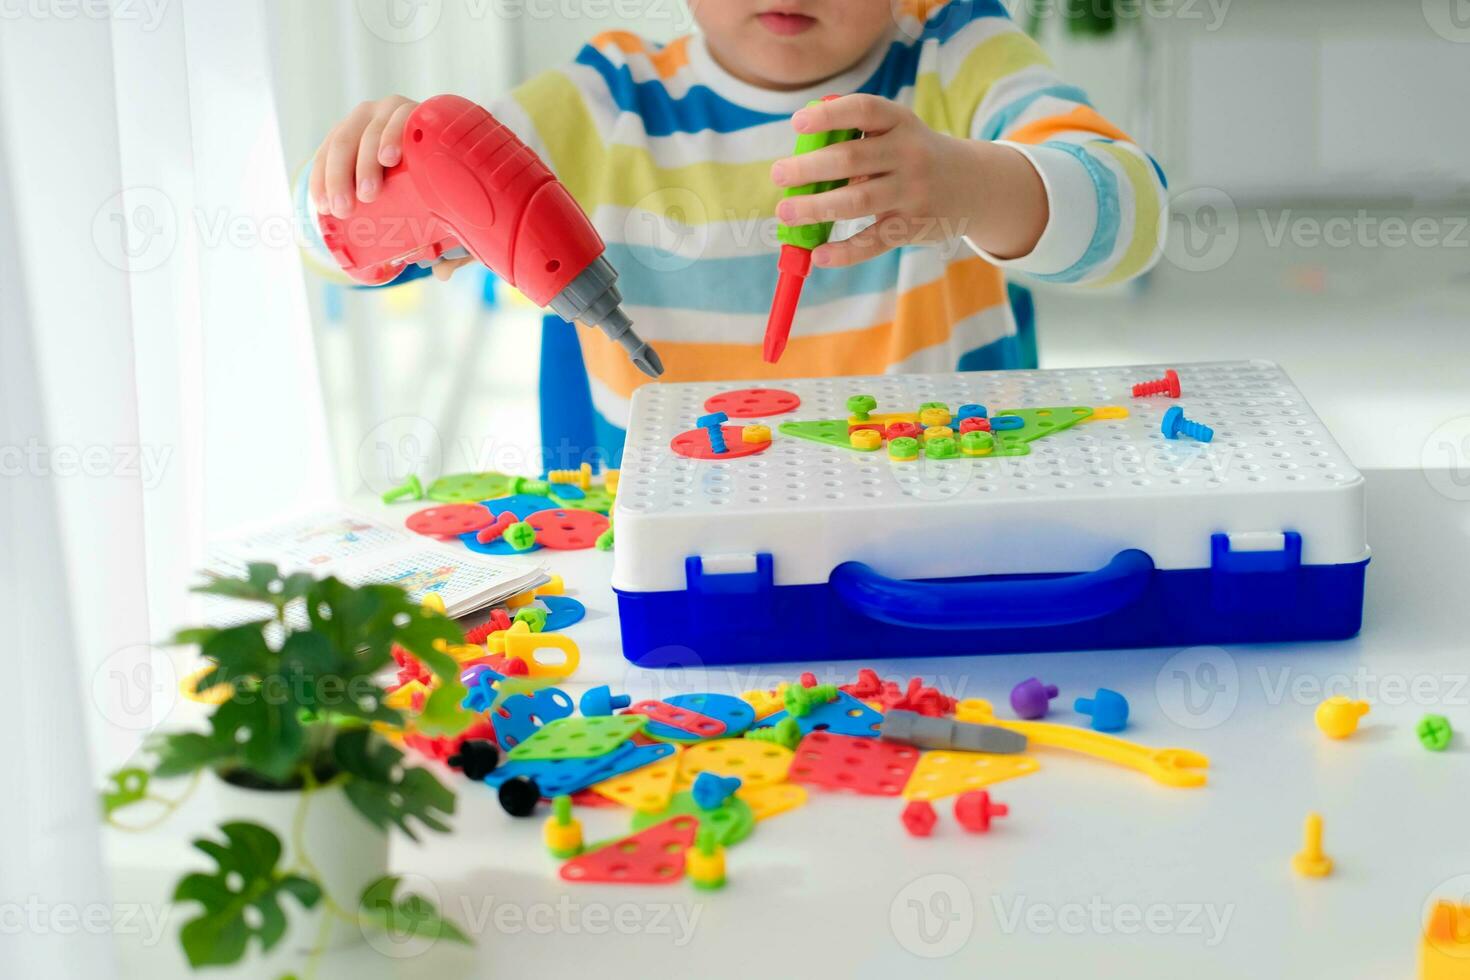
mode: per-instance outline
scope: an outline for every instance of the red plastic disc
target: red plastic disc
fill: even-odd
[[[721,426],[727,451],[718,455],[711,450],[707,432],[703,429],[693,429],[680,434],[671,441],[671,448],[675,453],[688,458],[718,460],[738,458],[755,454],[763,451],[771,445],[770,441],[759,443],[747,443],[742,441],[742,426]]]
[[[557,550],[575,550],[593,547],[598,537],[608,529],[610,523],[607,517],[592,511],[582,510],[549,509],[530,514],[526,521],[536,530],[536,542],[544,547]]]
[[[404,523],[409,530],[428,536],[442,538],[458,537],[459,535],[480,530],[491,525],[495,519],[488,509],[478,504],[458,503],[427,508],[410,515]]]
[[[710,397],[704,404],[707,413],[725,412],[729,418],[760,418],[787,413],[797,408],[801,403],[799,396],[789,391],[765,388],[748,388],[726,392]]]

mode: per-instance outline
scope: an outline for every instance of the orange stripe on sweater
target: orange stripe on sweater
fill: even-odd
[[[1083,131],[1124,142],[1133,142],[1129,136],[1089,106],[1078,106],[1068,113],[1046,117],[1028,122],[1002,138],[1010,141],[1028,144],[1040,144],[1062,132],[1073,131]]]
[[[611,45],[626,54],[642,54],[646,56],[661,79],[668,79],[689,63],[687,46],[688,35],[681,37],[661,48],[650,50],[642,38],[628,31],[615,30],[601,33],[592,39],[593,46],[601,48]]]
[[[943,277],[899,295],[894,320],[858,329],[792,337],[779,363],[773,366],[762,359],[762,338],[747,344],[661,341],[654,344],[665,366],[664,381],[679,382],[720,380],[733,378],[774,379],[881,373],[889,366],[948,339],[954,323],[1006,301],[1001,272],[980,257],[950,262]],[[601,331],[578,324],[587,371],[621,398],[629,398],[635,388],[648,380]],[[685,315],[697,320],[699,313],[691,312]]]

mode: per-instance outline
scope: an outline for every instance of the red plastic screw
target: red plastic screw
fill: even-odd
[[[915,800],[907,804],[901,814],[901,821],[911,836],[928,837],[937,822],[937,815],[931,803],[923,800]]]
[[[992,803],[986,790],[966,792],[958,796],[955,802],[954,813],[957,821],[968,831],[975,833],[985,833],[989,831],[992,817],[1008,816],[1008,808],[1006,804]]]
[[[1162,378],[1133,385],[1132,390],[1132,396],[1136,398],[1159,394],[1172,398],[1179,398],[1181,394],[1180,382],[1176,371],[1168,368]]]
[[[991,431],[991,425],[988,419],[973,417],[968,417],[961,420],[959,431],[963,434],[974,431]]]

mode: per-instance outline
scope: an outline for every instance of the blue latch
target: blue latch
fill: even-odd
[[[1298,531],[1237,534],[1214,533],[1211,538],[1211,574],[1212,596],[1216,608],[1234,610],[1283,608],[1295,605],[1301,565],[1302,540]]]

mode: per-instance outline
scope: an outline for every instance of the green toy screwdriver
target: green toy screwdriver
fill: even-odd
[[[778,265],[779,274],[764,338],[763,358],[767,363],[777,363],[786,347],[794,315],[805,280],[811,268],[812,250],[828,241],[832,227],[832,221],[791,227],[783,223],[778,225],[778,237],[782,244]],[[861,131],[854,129],[798,134],[794,154],[799,155],[860,137]],[[846,185],[846,178],[812,183],[785,189],[784,197],[822,193]],[[838,97],[834,95],[807,104],[813,106]]]

